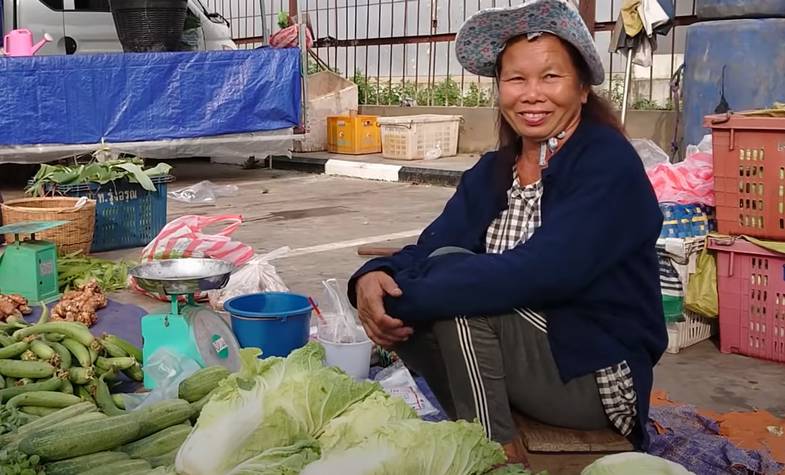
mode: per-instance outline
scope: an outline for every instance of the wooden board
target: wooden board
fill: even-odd
[[[596,452],[609,453],[629,451],[633,449],[632,444],[625,438],[613,430],[609,429],[590,431],[580,431],[551,426],[538,422],[516,413],[514,418],[522,439],[527,450],[531,452]]]

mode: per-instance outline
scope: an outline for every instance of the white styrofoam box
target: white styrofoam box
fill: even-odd
[[[423,114],[419,115],[388,117],[381,117],[377,120],[381,128],[382,154],[384,158],[403,160],[417,160],[429,158],[433,159],[457,155],[459,132],[462,116],[456,115]]]
[[[307,135],[303,140],[294,142],[294,152],[314,152],[327,150],[327,117],[335,115],[347,115],[352,110],[358,110],[358,89],[357,85],[341,76],[330,71],[322,71],[308,76],[307,85],[307,91],[308,97],[306,119]]]

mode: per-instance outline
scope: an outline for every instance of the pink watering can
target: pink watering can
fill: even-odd
[[[6,56],[13,56],[17,57],[24,56],[32,56],[42,47],[47,43],[54,40],[48,33],[37,43],[33,45],[33,34],[27,29],[17,29],[9,32],[4,38],[4,51]]]

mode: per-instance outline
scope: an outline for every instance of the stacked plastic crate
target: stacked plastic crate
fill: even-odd
[[[707,234],[715,229],[713,208],[698,204],[683,204],[664,202],[659,204],[664,216],[663,228],[657,243],[663,306],[669,335],[668,353],[677,353],[682,349],[709,338],[712,333],[712,320],[687,311],[684,306],[684,298],[690,277],[695,272],[697,257],[704,248]]]
[[[721,237],[710,237],[708,246],[716,252],[719,304],[720,339],[721,352],[736,353],[785,363],[785,108],[754,112],[706,116],[704,125],[712,129],[717,222]]]

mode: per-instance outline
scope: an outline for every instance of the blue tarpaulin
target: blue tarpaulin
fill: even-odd
[[[53,144],[93,144],[103,142],[125,142],[189,138],[285,129],[297,126],[300,120],[301,90],[299,49],[265,49],[176,53],[150,53],[44,56],[0,59],[0,96],[2,103],[0,118],[0,145]]]

